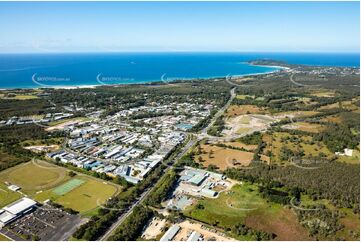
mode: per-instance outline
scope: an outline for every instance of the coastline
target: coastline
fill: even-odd
[[[201,79],[209,81],[221,78],[227,78],[228,76],[237,77],[245,77],[250,76],[265,75],[275,73],[285,69],[291,69],[287,67],[278,66],[256,65],[252,65],[252,64],[245,62],[248,64],[254,66],[277,68],[277,70],[273,70],[265,72],[252,73],[248,74],[230,75],[228,74],[224,76],[213,76],[201,78],[177,79],[167,81],[157,80],[141,81],[133,83],[129,83],[107,84],[98,84],[86,85],[88,84],[82,85],[57,86],[53,86],[49,87],[47,86],[41,87],[43,86],[33,87],[24,87],[4,88],[0,88],[0,91],[15,90],[23,90],[46,89],[66,89],[64,90],[78,89],[95,88],[101,86],[111,86],[134,85],[151,85],[155,83],[164,84],[170,83],[178,81],[190,81],[199,80]]]

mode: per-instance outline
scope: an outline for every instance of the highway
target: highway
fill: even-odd
[[[231,97],[227,102],[214,116],[208,126],[203,129],[200,134],[196,140],[192,139],[188,134],[188,140],[186,145],[182,149],[179,153],[170,163],[164,171],[163,175],[181,158],[185,155],[188,150],[199,140],[204,138],[204,137],[208,136],[207,132],[212,125],[213,125],[217,118],[221,116],[230,105],[236,95],[235,92],[235,88],[230,90]],[[116,229],[132,212],[135,207],[144,201],[147,197],[155,188],[157,183],[155,183],[152,187],[145,190],[142,194],[138,200],[137,200],[129,207],[127,211],[118,218],[117,221],[110,226],[108,230],[99,240],[104,241],[108,239]],[[161,177],[157,180],[160,181]]]
[[[104,241],[108,239],[115,230],[132,212],[134,208],[135,207],[144,201],[147,197],[154,189],[155,188],[157,183],[155,183],[152,187],[145,190],[142,194],[139,199],[138,199],[129,207],[127,211],[120,216],[117,220],[99,240]],[[196,141],[190,138],[189,139],[186,145],[182,148],[181,152],[177,155],[175,159],[173,159],[164,171],[164,175],[173,165],[173,164],[181,158],[196,142]],[[161,178],[160,176],[159,181]]]
[[[134,208],[135,207],[141,203],[146,197],[154,188],[155,186],[154,187],[146,189],[140,197],[139,199],[134,202],[128,209],[128,210],[119,217],[116,222],[111,225],[113,226],[110,226],[107,232],[98,240],[103,241],[104,241],[108,239],[117,227],[131,214]]]
[[[220,117],[226,111],[235,97],[236,97],[235,90],[237,88],[232,88],[230,92],[231,97],[230,98],[224,106],[219,110],[218,111],[213,117],[211,121],[208,125],[208,126],[204,128],[201,132],[202,135],[207,135],[208,130],[211,128],[219,116]]]

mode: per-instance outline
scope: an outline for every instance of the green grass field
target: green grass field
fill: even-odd
[[[225,228],[231,228],[236,224],[240,223],[257,230],[265,231],[276,234],[278,240],[309,240],[307,231],[298,223],[296,215],[289,209],[285,208],[279,204],[269,203],[259,195],[257,186],[251,184],[246,183],[233,186],[231,190],[221,193],[217,199],[201,199],[195,204],[187,208],[184,212],[185,215],[206,223],[212,225],[216,225]],[[248,239],[246,238],[236,238],[239,239]]]
[[[204,199],[200,200],[198,204],[203,205],[204,209],[197,209],[197,205],[194,205],[186,209],[185,214],[189,216],[193,217],[201,221],[207,222],[209,224],[218,224],[223,227],[223,226],[230,227],[237,223],[242,222],[244,223],[246,216],[260,209],[268,208],[267,202],[258,195],[257,188],[255,185],[244,184],[242,185],[235,185],[230,191],[219,194],[221,195],[216,199]],[[278,205],[271,208],[274,209],[279,209]]]
[[[51,122],[47,125],[52,126],[54,126],[69,122],[73,121],[77,121],[81,122],[84,121],[88,121],[92,120],[90,118],[82,117],[74,117],[76,118],[71,118],[63,119],[56,121]]]
[[[12,191],[6,188],[8,187],[3,183],[0,183],[0,208],[1,208],[21,198],[21,194],[17,192]]]
[[[6,170],[0,173],[0,181],[2,185],[6,181],[16,185],[22,188],[22,191],[30,197],[40,202],[44,202],[45,200],[49,199],[64,206],[64,207],[71,208],[81,213],[92,214],[98,207],[115,194],[119,192],[120,186],[89,176],[83,174],[79,174],[72,178],[68,176],[68,171],[66,168],[55,166],[43,161],[38,161],[34,162],[30,162],[19,165]],[[17,193],[13,197],[8,194],[0,190],[0,203],[8,203],[18,199]],[[4,188],[1,185],[0,188],[7,190],[6,186]]]
[[[62,195],[59,195],[58,191],[59,189],[64,190],[63,184],[59,187],[45,191],[36,195],[35,199],[41,202],[50,199],[55,202],[64,206],[85,214],[92,213],[91,211],[97,208],[99,204],[103,204],[107,199],[111,197],[118,192],[119,188],[117,185],[101,181],[94,178],[82,175],[78,175],[76,179],[84,182],[73,189]],[[66,182],[64,185],[68,186]]]
[[[41,190],[45,190],[54,187],[63,182],[69,179],[69,178],[65,169],[55,166],[45,162],[35,161],[37,162],[30,162],[24,163],[1,172],[0,181],[3,182],[8,182],[16,185],[20,187],[25,194],[32,195]]]
[[[57,187],[53,190],[53,193],[60,196],[64,195],[82,184],[86,181],[78,179],[77,179],[73,179]]]
[[[0,98],[5,99],[20,100],[38,99],[39,97],[35,95],[25,95],[17,94],[13,97],[6,97],[2,94],[1,96],[0,94]]]
[[[0,241],[12,241],[6,237],[0,233]]]
[[[351,157],[345,156],[338,156],[337,159],[338,161],[347,163],[352,164],[359,164],[360,162],[360,151],[355,149],[354,151],[353,149],[353,155]]]

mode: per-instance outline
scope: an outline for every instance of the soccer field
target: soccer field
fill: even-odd
[[[56,166],[43,161],[33,161],[16,166],[0,173],[0,182],[5,185],[0,186],[0,205],[5,205],[20,198],[19,193],[14,193],[7,189],[4,182],[8,182],[21,187],[21,191],[30,197],[40,202],[43,202],[48,199],[60,204],[67,208],[71,208],[81,213],[90,212],[98,207],[111,197],[120,191],[120,186],[109,182],[89,176],[83,174],[79,174],[74,177],[69,177],[68,172],[66,168]]]
[[[4,183],[4,182],[8,182],[16,185],[20,187],[25,194],[32,195],[41,190],[44,190],[52,188],[69,179],[66,170],[60,167],[55,166],[43,161],[31,161],[11,168],[4,171],[0,173],[0,181]]]

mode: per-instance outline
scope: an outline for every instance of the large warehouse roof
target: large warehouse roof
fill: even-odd
[[[12,214],[17,215],[23,212],[36,205],[36,203],[34,200],[24,197],[12,203],[5,207],[3,207],[3,210],[10,212]]]
[[[181,228],[177,225],[173,225],[163,236],[160,240],[161,241],[171,241],[173,239],[180,229]]]
[[[8,223],[13,220],[16,216],[17,215],[14,215],[6,211],[2,210],[0,210],[0,226],[2,226]]]

